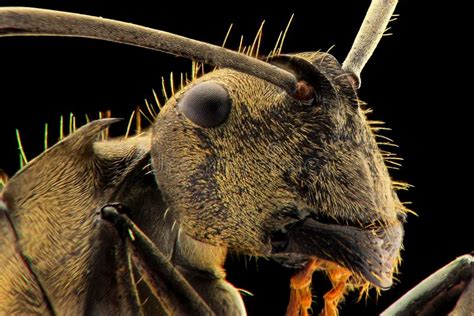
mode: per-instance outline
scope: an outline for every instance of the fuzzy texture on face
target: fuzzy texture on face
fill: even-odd
[[[310,217],[320,222],[351,227],[368,235],[379,236],[382,243],[374,252],[386,251],[378,255],[392,267],[401,246],[402,229],[400,221],[403,208],[395,193],[381,153],[350,80],[334,57],[325,53],[302,53],[295,56],[310,62],[327,82],[314,82],[316,95],[312,104],[298,101],[278,88],[260,79],[226,69],[211,72],[188,86],[168,101],[154,124],[152,142],[152,160],[157,182],[166,202],[179,217],[187,233],[198,240],[217,245],[225,245],[234,250],[253,255],[268,256],[272,253],[272,234],[276,231],[286,231],[291,225]],[[232,102],[232,107],[226,121],[219,126],[208,128],[198,126],[186,117],[177,105],[189,90],[206,81],[216,82],[226,89]]]

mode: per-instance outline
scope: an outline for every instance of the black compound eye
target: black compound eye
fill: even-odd
[[[178,103],[179,110],[190,120],[194,123],[202,127],[215,127],[225,122],[230,112],[232,103],[229,94],[223,86],[214,82],[208,81],[197,85],[189,90]]]

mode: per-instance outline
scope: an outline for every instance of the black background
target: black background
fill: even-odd
[[[394,35],[384,39],[363,72],[360,96],[375,110],[371,118],[385,121],[393,130],[385,134],[395,140],[400,147],[396,151],[405,159],[402,170],[391,173],[394,178],[406,181],[416,186],[407,193],[401,193],[402,200],[413,202],[412,208],[420,217],[409,216],[406,226],[405,248],[399,283],[376,300],[373,292],[369,301],[356,304],[356,295],[349,295],[340,315],[373,315],[380,312],[401,295],[435,270],[458,256],[471,251],[473,247],[470,218],[472,178],[472,160],[468,151],[472,145],[468,110],[472,103],[471,80],[466,43],[473,37],[459,15],[462,10],[430,3],[429,7],[420,2],[402,1],[396,11],[400,16],[399,20],[391,24]],[[78,115],[111,109],[114,116],[127,118],[136,105],[143,105],[145,98],[152,99],[152,89],[160,91],[162,74],[167,76],[170,71],[189,71],[189,61],[133,47],[82,39],[32,38],[0,38],[0,166],[11,176],[18,168],[18,159],[15,128],[20,129],[27,157],[32,158],[42,151],[44,122],[48,122],[51,128],[58,128],[60,115],[68,115],[71,110]],[[284,52],[326,50],[334,44],[333,53],[341,62],[348,51],[370,1],[325,1],[278,3],[265,3],[262,8],[256,8],[255,3],[231,2],[216,4],[197,2],[190,5],[175,0],[162,5],[159,1],[129,1],[125,4],[87,1],[39,1],[0,1],[0,5],[25,5],[83,13],[136,23],[220,45],[231,22],[235,24],[227,47],[237,49],[241,33],[250,43],[262,20],[266,20],[263,41],[263,53],[272,48],[279,31],[285,27],[292,12],[296,15],[285,42]],[[261,258],[257,261],[234,257],[228,264],[228,277],[237,287],[249,290],[254,296],[245,298],[249,313],[283,314],[288,300],[288,280],[291,272]],[[313,281],[318,302],[329,284],[318,274]]]

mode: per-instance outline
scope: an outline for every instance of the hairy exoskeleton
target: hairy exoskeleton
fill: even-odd
[[[273,258],[288,266],[302,269],[291,281],[292,292],[287,313],[305,315],[311,304],[310,280],[312,272],[319,268],[327,271],[334,287],[325,297],[324,314],[337,314],[337,304],[349,287],[390,287],[398,259],[403,233],[404,210],[395,193],[381,153],[356,93],[360,83],[359,74],[381,36],[396,3],[386,6],[384,1],[374,1],[354,47],[342,66],[328,53],[306,53],[272,56],[267,63],[203,43],[129,24],[66,13],[26,8],[0,8],[0,35],[40,34],[90,37],[126,43],[182,55],[223,67],[194,81],[172,97],[160,112],[149,131],[134,137],[97,141],[97,135],[116,119],[99,120],[86,125],[36,158],[9,181],[1,195],[1,218],[0,261],[4,267],[0,275],[0,312],[78,313],[121,312],[125,314],[152,312],[179,314],[246,314],[239,294],[224,278],[223,263],[228,250],[250,255]],[[143,277],[147,286],[137,284],[136,275]],[[150,160],[154,174],[146,173]],[[367,23],[375,36],[368,36]],[[153,298],[143,305],[146,296]]]
[[[219,70],[205,76],[182,91],[163,108],[153,127],[152,146],[152,159],[157,182],[168,206],[182,216],[181,222],[192,236],[208,243],[225,245],[248,254],[268,256],[301,247],[303,252],[304,246],[293,244],[295,238],[303,238],[296,231],[305,228],[304,220],[331,221],[326,228],[338,234],[337,222],[354,238],[343,247],[374,240],[374,245],[365,245],[358,254],[346,259],[338,258],[340,249],[324,249],[329,259],[347,260],[346,264],[355,263],[365,267],[364,259],[376,255],[391,263],[387,267],[379,266],[375,272],[380,278],[380,286],[390,285],[393,256],[400,245],[401,225],[397,215],[402,208],[391,186],[391,182],[374,138],[349,80],[335,59],[326,53],[305,53],[286,58],[285,62],[308,61],[321,71],[312,84],[322,87],[309,102],[301,102],[260,79],[230,70]],[[199,107],[205,98],[218,98],[220,107],[231,107],[227,119],[216,128],[202,128],[186,116],[187,107]],[[281,234],[287,234],[289,250],[282,243]],[[380,244],[370,235],[380,229]],[[388,228],[397,238],[385,235]],[[205,90],[206,96],[199,95],[200,90]],[[294,66],[295,73],[304,71]],[[272,246],[273,237],[278,238]]]
[[[312,256],[340,264],[355,273],[350,282],[362,287],[367,279],[378,287],[389,288],[392,282],[392,270],[396,264],[402,236],[403,207],[392,188],[391,181],[364,112],[360,107],[350,80],[334,57],[324,53],[306,53],[274,58],[299,75],[308,75],[298,64],[315,67],[319,75],[311,83],[318,91],[307,103],[296,100],[276,87],[260,79],[230,70],[218,70],[203,77],[176,95],[162,110],[153,127],[152,146],[152,160],[158,185],[168,206],[182,217],[180,222],[193,237],[210,244],[223,245],[239,252],[259,256],[273,257],[289,266],[302,266]],[[219,107],[230,107],[225,121],[214,128],[203,128],[197,124],[207,119],[204,107],[215,101]],[[186,115],[197,107],[204,113]],[[218,109],[215,120],[222,120],[220,112],[227,110]]]

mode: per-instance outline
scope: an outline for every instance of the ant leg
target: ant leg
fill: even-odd
[[[133,262],[136,266],[153,294],[166,310],[173,314],[186,315],[214,315],[212,311],[195,290],[183,276],[171,263],[142,231],[130,220],[126,214],[128,210],[126,207],[120,204],[108,204],[102,208],[100,212],[103,219],[113,224],[121,237],[127,243],[132,255]]]
[[[328,271],[329,278],[332,284],[333,288],[328,292],[324,296],[324,308],[320,315],[323,316],[338,316],[338,305],[343,298],[346,292],[347,283],[352,273],[348,270],[339,266],[331,267]]]
[[[290,299],[288,307],[286,313],[287,316],[308,316],[308,311],[311,307],[312,299],[311,287],[312,275],[317,268],[321,266],[321,262],[317,258],[312,257],[305,267],[292,277],[290,281]]]

